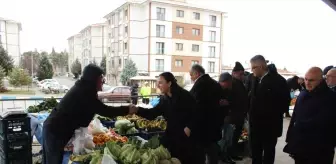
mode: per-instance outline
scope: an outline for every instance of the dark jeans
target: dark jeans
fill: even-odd
[[[276,148],[277,141],[277,137],[265,136],[266,135],[261,133],[255,132],[257,133],[253,132],[253,128],[251,131],[251,136],[252,156],[252,164],[274,164]]]
[[[132,104],[137,105],[138,101],[138,98],[132,98]]]
[[[58,138],[53,134],[49,132],[48,126],[43,126],[43,141],[42,148],[43,154],[42,158],[43,164],[61,164],[63,160],[64,150],[65,144],[66,146],[67,141],[64,141]]]
[[[205,154],[207,158],[208,162],[208,164],[218,164],[219,159],[219,155],[220,149],[218,144],[217,143],[216,141],[215,143],[207,145],[206,144],[204,151],[205,149]]]
[[[142,101],[144,104],[149,104],[149,98],[143,98]]]
[[[233,133],[232,140],[232,144],[229,148],[228,153],[229,156],[237,156],[241,154],[243,152],[239,152],[239,147],[238,143],[239,139],[241,136],[243,128],[244,122],[244,120],[243,120],[238,123],[234,124],[235,128],[234,132]]]
[[[333,163],[334,153],[333,151],[332,153],[324,154],[317,155],[319,154],[317,154],[313,156],[300,156],[298,155],[294,157],[295,163],[296,164],[331,164]]]

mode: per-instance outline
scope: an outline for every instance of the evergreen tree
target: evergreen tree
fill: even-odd
[[[131,60],[127,60],[121,74],[120,79],[120,80],[123,85],[126,85],[128,81],[129,83],[130,78],[131,78],[137,75],[137,69],[135,63]]]
[[[9,75],[9,83],[15,87],[19,87],[24,86],[31,84],[32,80],[30,76],[26,70],[19,68],[13,68]]]
[[[103,57],[102,62],[101,60],[100,66],[103,70],[104,71],[104,75],[106,75],[106,57]]]
[[[76,77],[74,78],[78,78],[78,77],[81,73],[82,70],[81,65],[78,59],[76,59],[75,62],[72,63],[71,70],[72,74]]]
[[[42,55],[41,60],[40,60],[37,74],[38,80],[51,79],[53,76],[53,69],[52,65],[49,60],[47,56],[48,55]]]
[[[12,63],[14,63],[13,59],[9,56],[7,51],[5,51],[5,50],[2,46],[1,44],[0,47],[0,65],[4,70],[7,76],[9,72],[14,68],[14,64]]]

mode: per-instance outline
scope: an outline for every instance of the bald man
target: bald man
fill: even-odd
[[[287,144],[284,149],[285,152],[290,154],[294,159],[296,164],[333,164],[334,151],[336,144],[336,109],[334,103],[336,99],[336,93],[330,90],[323,78],[323,71],[317,67],[312,67],[305,75],[306,90],[301,91],[297,99],[292,118],[288,130],[286,140]]]
[[[332,91],[336,92],[336,67],[335,67],[331,69],[330,69],[326,75],[326,80],[327,84],[331,89]]]

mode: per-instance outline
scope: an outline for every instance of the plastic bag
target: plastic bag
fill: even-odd
[[[78,155],[90,153],[92,152],[95,145],[94,144],[92,140],[94,140],[93,139],[92,135],[88,134],[88,129],[86,128],[80,128],[75,131],[75,135],[74,139],[72,143],[73,143],[73,153],[74,155]]]
[[[106,148],[105,146],[104,153],[101,164],[117,164],[117,163],[113,158],[111,154],[111,153],[107,147]]]
[[[91,130],[91,134],[93,135],[103,133],[105,133],[107,129],[102,125],[101,121],[97,118],[95,118],[92,122],[92,129],[89,130]]]

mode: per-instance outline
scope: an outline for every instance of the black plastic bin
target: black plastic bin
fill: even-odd
[[[14,115],[4,118],[0,118],[0,164],[32,164],[32,141],[30,123],[30,118],[25,115]]]
[[[148,132],[143,130],[141,131],[140,132],[140,137],[146,140],[148,140],[152,138],[154,136],[159,135],[160,137],[164,135],[165,131],[160,131],[152,132]]]

